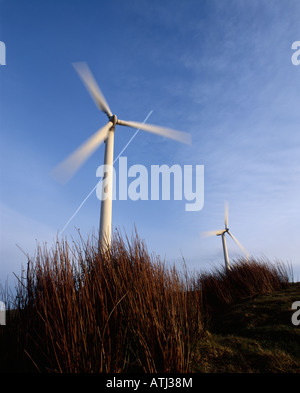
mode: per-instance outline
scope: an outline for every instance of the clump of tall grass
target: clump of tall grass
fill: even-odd
[[[202,291],[205,307],[215,309],[221,308],[225,305],[231,304],[245,298],[268,293],[285,288],[290,281],[291,271],[288,266],[281,262],[272,263],[266,259],[258,259],[251,258],[247,261],[244,259],[235,260],[229,271],[222,267],[216,268],[211,273],[198,273],[197,286]]]
[[[115,232],[110,249],[99,247],[96,239],[69,244],[66,240],[57,242],[50,248],[39,246],[34,258],[28,260],[27,269],[20,278],[17,299],[23,334],[20,341],[27,356],[38,371],[63,372],[166,372],[190,372],[193,347],[201,337],[213,313],[217,310],[245,298],[285,288],[289,281],[289,272],[283,263],[272,264],[268,261],[251,259],[247,263],[241,259],[232,264],[230,272],[223,268],[218,268],[209,273],[188,273],[186,268],[179,270],[164,263],[159,257],[149,254],[145,245],[136,233],[130,239]]]
[[[143,242],[135,235],[131,240],[122,238],[119,234],[115,234],[110,248],[99,248],[96,241],[73,243],[72,247],[65,241],[56,243],[53,248],[39,247],[34,260],[29,260],[25,274],[25,278],[21,279],[18,292],[19,306],[23,329],[25,333],[25,350],[39,371],[76,372],[121,372],[132,371],[153,372],[189,372],[191,349],[191,340],[193,335],[202,333],[201,304],[199,293],[192,291],[192,284],[187,275],[165,265],[158,257],[150,256]]]

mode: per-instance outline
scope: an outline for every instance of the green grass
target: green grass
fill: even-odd
[[[149,254],[145,245],[136,234],[130,239],[124,239],[117,233],[114,237],[110,250],[99,249],[96,241],[73,243],[71,247],[67,242],[57,242],[51,249],[39,247],[34,258],[28,261],[27,269],[21,275],[17,297],[13,300],[14,308],[7,313],[7,326],[0,328],[0,371],[13,371],[83,373],[100,372],[177,372],[299,372],[300,353],[299,340],[300,328],[291,324],[292,302],[300,299],[300,284],[290,284],[290,270],[283,264],[251,259],[246,264],[244,260],[236,261],[229,272],[222,268],[215,269],[211,272],[188,272],[185,267],[181,270],[166,265],[159,257]]]
[[[212,316],[211,323],[203,339],[198,341],[197,346],[193,354],[193,372],[241,372],[254,373],[261,372],[275,373],[282,372],[287,373],[300,372],[300,326],[294,326],[291,321],[291,316],[294,311],[291,308],[292,303],[300,299],[300,283],[289,283],[286,288],[244,300],[233,304]]]

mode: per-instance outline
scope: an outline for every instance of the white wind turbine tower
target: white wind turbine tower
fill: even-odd
[[[229,230],[228,225],[228,203],[225,203],[225,221],[224,219],[225,225],[225,229],[206,232],[203,234],[206,236],[214,236],[214,235],[218,236],[222,236],[222,241],[224,257],[225,265],[226,270],[230,270],[230,266],[227,247],[225,236],[227,232],[246,256],[246,261],[248,260],[249,254],[247,251],[236,238]]]
[[[112,174],[114,147],[114,134],[116,125],[126,126],[146,131],[184,143],[191,144],[191,136],[187,133],[171,129],[138,122],[119,120],[116,115],[113,115],[89,68],[86,63],[75,63],[73,65],[96,104],[98,108],[106,114],[108,118],[108,122],[105,126],[101,128],[78,148],[51,172],[55,178],[63,183],[67,182],[100,145],[105,141],[104,172],[103,191],[105,186],[106,199],[102,198],[101,207],[99,237],[100,243],[110,245],[111,240],[112,204],[113,172]]]

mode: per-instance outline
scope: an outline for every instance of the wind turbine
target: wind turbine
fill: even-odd
[[[112,202],[113,175],[112,170],[105,170],[113,167],[114,143],[114,134],[116,125],[126,126],[142,130],[172,139],[185,144],[191,144],[191,138],[190,134],[184,132],[158,126],[132,121],[126,121],[118,119],[112,112],[86,63],[80,62],[73,65],[91,96],[99,109],[107,115],[108,119],[108,123],[101,128],[72,153],[52,171],[52,175],[62,183],[66,183],[103,142],[105,142],[104,169],[104,173],[103,180],[106,179],[106,184],[102,184],[103,190],[108,197],[104,199],[102,197],[101,206],[100,223],[99,236],[100,244],[106,244],[109,246],[111,242]]]
[[[229,230],[228,225],[228,203],[225,203],[225,217],[224,221],[225,225],[225,229],[206,232],[203,234],[206,236],[214,236],[214,235],[218,236],[222,236],[223,253],[224,253],[225,266],[226,270],[230,270],[230,265],[229,261],[228,252],[225,236],[227,232],[246,256],[246,260],[248,260],[249,254],[247,251],[236,238]]]

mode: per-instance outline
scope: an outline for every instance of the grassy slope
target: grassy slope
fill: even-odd
[[[193,372],[200,372],[300,372],[300,326],[294,326],[291,321],[291,316],[294,311],[291,308],[292,302],[300,300],[300,283],[290,284],[287,289],[248,299],[233,305],[214,315],[204,339],[198,340],[193,357]]]
[[[300,326],[294,326],[291,322],[291,316],[294,311],[291,308],[292,302],[300,300],[300,283],[290,284],[287,289],[274,292],[265,295],[249,298],[230,306],[213,316],[207,331],[204,336],[197,338],[192,357],[192,371],[201,373],[218,372],[228,373],[233,372],[269,372],[273,373],[280,372],[300,372]],[[35,369],[28,357],[19,351],[16,338],[14,316],[10,315],[10,327],[0,327],[0,371],[34,371]]]

